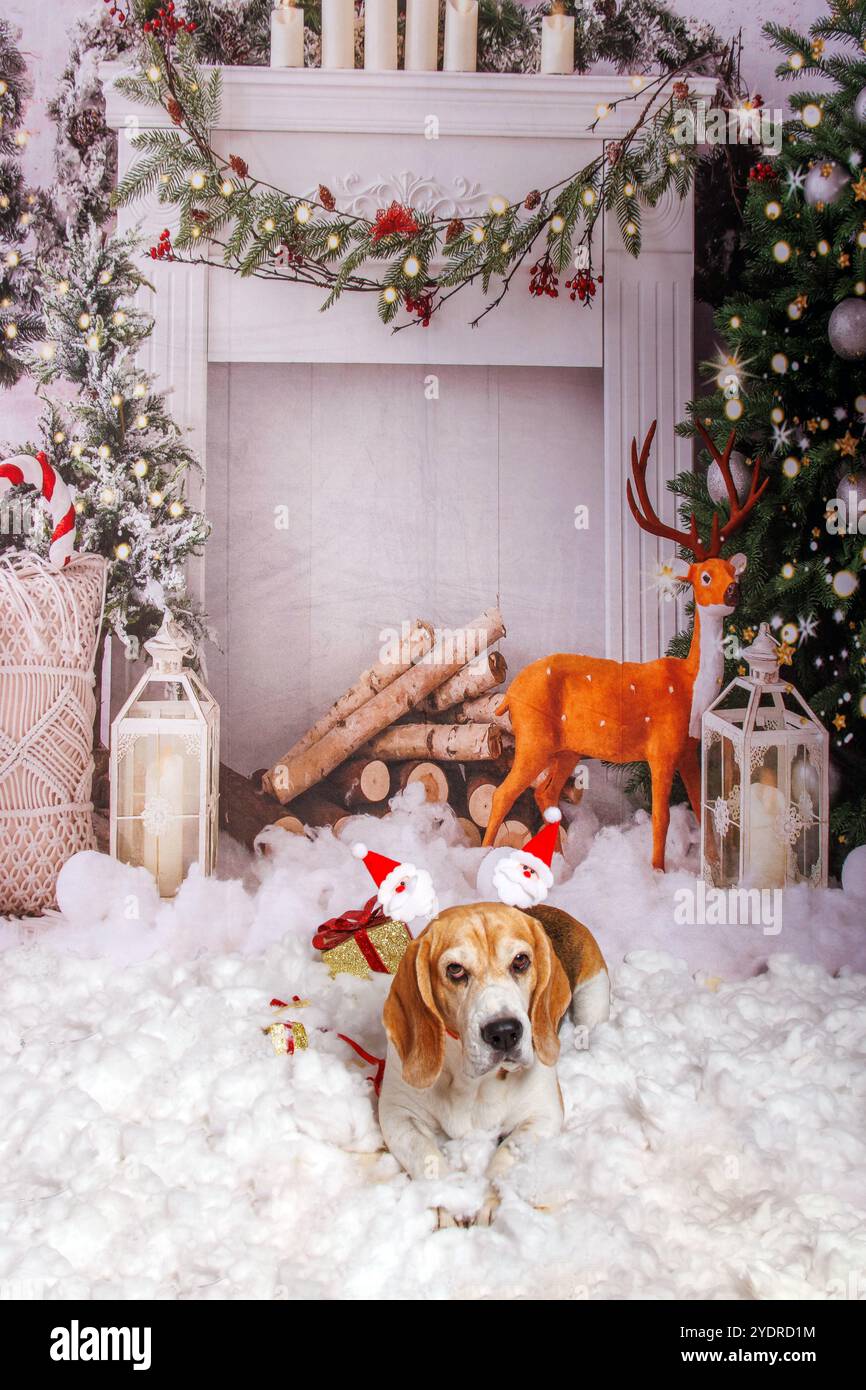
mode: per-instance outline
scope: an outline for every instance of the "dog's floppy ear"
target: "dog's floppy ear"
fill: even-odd
[[[422,936],[410,944],[400,962],[383,1009],[383,1020],[387,1035],[401,1059],[403,1080],[415,1089],[426,1089],[435,1083],[442,1069],[445,1050],[445,1026],[434,1001],[430,969],[431,933],[429,927]]]
[[[542,925],[531,918],[526,919],[532,923],[535,943],[536,982],[529,1009],[534,1049],[540,1061],[547,1066],[554,1066],[559,1054],[558,1026],[571,1001],[571,992],[567,976]]]

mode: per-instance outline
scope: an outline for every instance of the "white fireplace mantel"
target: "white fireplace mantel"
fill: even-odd
[[[623,250],[616,226],[604,227],[595,260],[604,282],[591,311],[569,301],[565,291],[557,301],[531,299],[522,280],[476,330],[468,324],[484,302],[476,286],[458,294],[430,326],[393,334],[381,325],[370,295],[346,295],[333,309],[321,314],[321,290],[242,278],[216,267],[154,264],[156,326],[143,365],[173,390],[173,409],[189,430],[191,447],[205,460],[209,363],[392,363],[424,367],[467,365],[598,368],[603,376],[604,474],[604,626],[608,656],[647,659],[663,650],[677,622],[673,604],[660,604],[648,581],[659,554],[656,541],[639,532],[628,512],[625,495],[630,440],[657,417],[659,442],[650,482],[660,514],[673,518],[674,505],[665,483],[690,462],[690,445],[673,434],[692,390],[692,202],[671,196],[642,217],[643,252],[637,261]],[[646,97],[634,93],[630,79],[605,75],[557,77],[509,74],[381,73],[255,68],[224,68],[222,113],[213,137],[216,148],[245,157],[255,175],[285,189],[311,194],[324,182],[342,207],[368,214],[394,199],[443,215],[479,215],[495,193],[512,198],[563,179],[628,130]],[[103,66],[109,124],[119,132],[121,176],[136,157],[128,135],[169,121],[157,110],[133,107],[113,86],[121,66]],[[121,210],[120,228],[140,225],[148,242],[173,220],[155,200]],[[580,460],[580,439],[565,440],[575,453],[575,477],[596,460]],[[715,86],[710,79],[690,80],[695,95],[709,97]],[[597,106],[629,98],[595,125]]]

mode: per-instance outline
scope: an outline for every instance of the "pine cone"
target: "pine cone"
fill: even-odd
[[[537,207],[541,201],[541,193],[537,190],[533,190],[526,196],[524,203],[524,209],[531,210]]]
[[[672,88],[674,98],[680,101],[685,101],[688,97],[690,93],[690,88],[688,82],[684,81],[677,81]]]
[[[328,187],[321,183],[318,188],[318,200],[325,209],[333,212],[336,206],[336,201],[334,196]]]
[[[230,155],[229,160],[230,168],[241,178],[246,178],[248,174],[248,164],[242,157],[235,155]]]
[[[622,141],[612,141],[607,144],[606,149],[606,157],[610,166],[613,167],[618,163],[621,157],[623,149]]]
[[[173,97],[169,97],[166,106],[169,115],[173,123],[178,126],[182,124],[183,118],[183,111],[178,101]]]
[[[455,217],[450,221],[445,234],[445,243],[448,244],[460,236],[465,229],[465,224],[459,217]]]
[[[71,120],[68,131],[70,141],[80,152],[88,148],[100,134],[103,128],[103,122],[98,112],[93,109],[88,109],[79,113]]]

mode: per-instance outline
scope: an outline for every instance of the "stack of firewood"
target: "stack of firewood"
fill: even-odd
[[[513,746],[509,716],[496,714],[508,670],[502,653],[492,647],[506,634],[500,611],[493,607],[444,641],[429,622],[416,620],[401,647],[401,661],[379,662],[367,669],[275,765],[246,779],[224,767],[221,771],[221,817],[224,828],[250,846],[265,823],[301,834],[306,826],[330,826],[337,832],[352,814],[385,815],[389,798],[412,783],[421,783],[428,800],[452,805],[469,843],[479,845],[490,815],[492,795],[512,764]],[[513,808],[495,843],[521,846],[540,824],[534,801],[526,796]]]

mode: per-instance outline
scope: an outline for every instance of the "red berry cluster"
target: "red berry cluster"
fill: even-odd
[[[425,291],[415,296],[406,295],[405,300],[406,311],[417,315],[423,328],[429,326],[433,310],[433,296],[431,292]]]
[[[529,293],[535,296],[545,295],[555,298],[559,295],[558,285],[559,281],[549,257],[545,255],[531,267]]]
[[[777,178],[777,173],[774,166],[767,162],[758,161],[749,172],[749,180],[756,182],[764,182]]]
[[[570,280],[566,281],[565,287],[570,291],[569,297],[573,303],[577,299],[584,304],[590,304],[595,295],[597,287],[596,281],[588,271],[580,271]],[[598,276],[598,283],[602,282],[602,276]]]
[[[119,24],[123,25],[126,21],[126,13],[111,1],[113,0],[104,0],[105,3],[110,5],[109,14],[116,19]]]
[[[377,243],[384,237],[394,235],[412,236],[418,233],[419,225],[416,220],[412,209],[402,205],[394,200],[387,209],[379,209],[376,214],[375,223],[371,236],[372,242]]]
[[[159,241],[156,245],[149,247],[149,254],[152,259],[156,260],[161,259],[173,261],[175,258],[171,242],[171,235],[169,229],[163,229],[160,235]]]
[[[181,19],[175,15],[175,7],[174,0],[170,0],[164,8],[160,8],[154,18],[145,22],[143,28],[145,33],[153,33],[166,38],[168,42],[172,41],[179,32],[195,33],[196,27],[195,23]]]
[[[276,260],[280,263],[289,266],[302,266],[305,262],[304,252],[297,247],[286,241],[283,241],[275,255]]]

